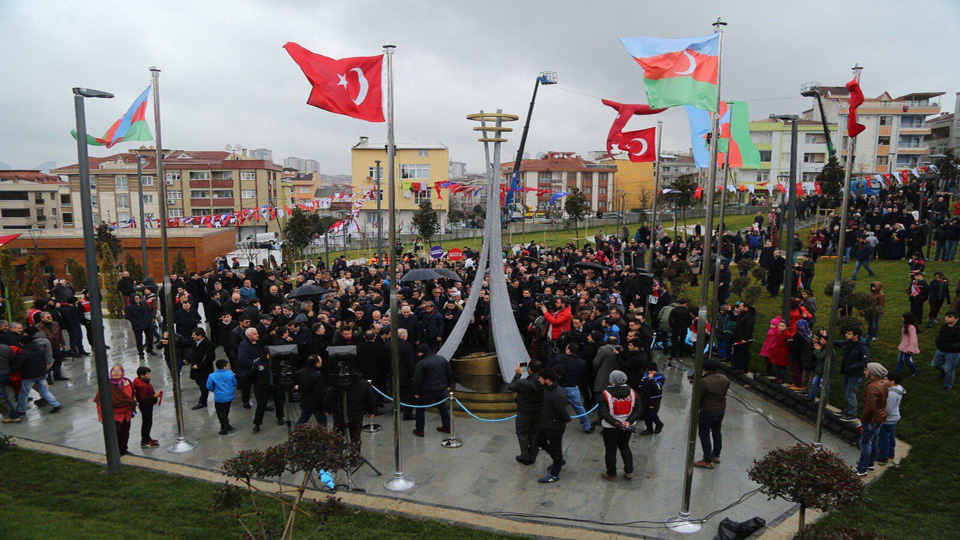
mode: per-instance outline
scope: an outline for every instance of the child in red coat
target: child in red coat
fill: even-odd
[[[151,377],[151,369],[145,366],[142,366],[137,369],[137,377],[132,384],[138,406],[142,416],[141,439],[141,448],[159,447],[158,441],[151,438],[150,434],[152,427],[153,408],[158,402],[161,394],[156,392],[150,381]]]
[[[770,357],[770,363],[774,366],[775,374],[774,382],[780,384],[784,382],[786,375],[786,368],[789,363],[789,351],[788,342],[791,336],[788,327],[788,323],[782,319],[778,324]]]

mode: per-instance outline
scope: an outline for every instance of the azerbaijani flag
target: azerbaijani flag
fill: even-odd
[[[760,155],[750,136],[749,125],[749,112],[747,103],[744,101],[720,102],[720,130],[718,152],[718,165],[724,165],[729,158],[729,167],[737,167],[758,168],[760,164]]]
[[[666,39],[651,37],[629,37],[620,39],[627,51],[644,70],[644,81],[649,106],[653,108],[663,108],[684,105],[691,105],[702,110],[717,112],[719,61],[719,33],[707,36],[699,37]]]
[[[148,86],[138,97],[129,108],[122,118],[116,121],[100,139],[87,134],[87,144],[97,146],[105,146],[109,149],[120,142],[153,140],[148,124],[145,117],[147,102],[152,87]],[[71,130],[71,134],[75,140],[77,136],[76,130]]]

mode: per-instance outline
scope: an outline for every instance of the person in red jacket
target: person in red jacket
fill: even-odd
[[[151,438],[151,432],[153,420],[153,408],[158,402],[161,394],[156,392],[150,381],[151,377],[151,369],[145,366],[141,366],[137,368],[137,377],[132,383],[133,388],[138,407],[141,413],[142,422],[141,433],[141,448],[159,447],[158,441]]]
[[[122,366],[116,365],[110,369],[110,398],[113,403],[114,411],[114,420],[116,424],[119,452],[121,456],[128,454],[128,443],[131,421],[137,405],[132,382],[124,376],[124,370]],[[101,407],[101,397],[98,391],[94,399],[96,404],[98,417],[102,424],[104,420]]]
[[[548,325],[546,335],[543,358],[547,361],[551,360],[554,355],[560,353],[560,346],[559,342],[563,334],[570,331],[572,318],[572,311],[565,298],[558,295],[554,300],[553,311],[548,310],[547,306],[542,303],[538,302],[537,305],[542,311],[544,318]]]

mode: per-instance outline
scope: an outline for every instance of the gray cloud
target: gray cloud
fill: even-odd
[[[541,89],[528,142],[531,153],[549,150],[587,151],[602,148],[613,114],[598,101],[563,89],[629,102],[643,102],[642,73],[616,40],[617,35],[705,36],[719,14],[728,22],[724,46],[723,97],[750,100],[752,117],[801,111],[809,102],[797,96],[801,84],[815,79],[825,84],[845,83],[855,62],[865,66],[862,85],[866,94],[946,91],[945,108],[952,108],[952,94],[960,88],[960,73],[944,63],[960,44],[960,35],[950,31],[960,19],[960,5],[950,0],[906,4],[892,1],[702,2],[447,1],[391,2],[243,1],[92,2],[0,0],[0,75],[0,161],[27,168],[52,159],[62,165],[75,162],[76,145],[68,134],[74,121],[70,87],[87,86],[114,92],[118,99],[88,103],[88,129],[102,134],[149,82],[149,65],[160,66],[165,147],[218,150],[229,144],[271,148],[277,161],[288,155],[320,159],[322,172],[343,174],[349,170],[349,147],[362,135],[384,140],[386,127],[334,115],[305,105],[310,86],[280,46],[289,40],[331,57],[376,55],[386,40],[398,45],[395,65],[398,142],[443,142],[451,147],[451,159],[468,162],[468,170],[482,170],[482,150],[464,115],[486,108],[525,115],[535,77],[542,69],[558,72],[560,86]],[[664,112],[664,150],[682,150],[690,147],[686,117],[680,109]],[[518,122],[504,155],[512,158],[522,125]],[[651,119],[636,119],[629,128],[653,125]],[[110,150],[91,148],[92,155],[106,155]]]

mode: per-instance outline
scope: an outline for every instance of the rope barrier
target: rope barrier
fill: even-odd
[[[501,422],[514,419],[518,416],[515,414],[509,417],[504,418],[500,419],[485,419],[478,416],[465,407],[463,403],[458,399],[454,398],[457,404],[469,415],[475,419],[486,422]]]
[[[448,400],[445,397],[444,399],[433,404],[427,405],[413,405],[400,402],[400,405],[404,407],[417,408],[430,408],[438,406],[442,404]],[[375,386],[371,384],[371,387],[378,393],[386,399],[392,402],[394,399],[384,393]]]

